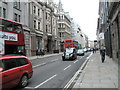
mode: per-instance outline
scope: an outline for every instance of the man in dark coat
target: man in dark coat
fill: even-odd
[[[102,63],[104,63],[105,57],[105,47],[103,45],[100,50],[101,58],[102,59]]]

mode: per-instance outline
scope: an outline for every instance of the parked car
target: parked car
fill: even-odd
[[[85,51],[83,52],[87,52],[87,49],[86,48],[82,49]]]
[[[77,55],[81,55],[84,56],[84,50],[82,49],[78,49],[77,54]]]
[[[77,58],[77,53],[75,48],[66,48],[62,56],[62,57],[63,62],[65,60],[73,60]]]
[[[2,89],[9,89],[17,86],[22,87],[23,87],[27,86],[28,82],[28,78],[29,79],[32,77],[33,73],[32,65],[30,61],[27,57],[18,55],[8,55],[0,57],[0,74],[2,77],[2,82],[0,82],[1,86],[2,84]]]

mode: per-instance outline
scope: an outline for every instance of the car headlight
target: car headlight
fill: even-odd
[[[74,54],[70,54],[70,57],[74,56],[72,55]]]

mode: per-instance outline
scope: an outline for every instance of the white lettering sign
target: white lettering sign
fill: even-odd
[[[4,53],[4,41],[1,37],[0,39],[0,55],[3,55]]]
[[[13,41],[18,41],[18,37],[17,34],[10,33],[4,32],[0,32],[0,38],[4,40]]]

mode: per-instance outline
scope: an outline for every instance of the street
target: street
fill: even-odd
[[[63,56],[61,55],[53,56],[40,59],[33,60],[31,61],[33,65],[33,76],[29,81],[29,82],[28,86],[23,89],[28,89],[43,88],[64,88],[64,87],[69,81],[77,71],[86,59],[90,54],[91,53],[86,53],[85,56],[78,56],[76,60],[72,61],[62,61],[61,57]],[[18,90],[18,89],[19,88],[15,89]],[[19,90],[24,90],[22,89],[21,89]]]

